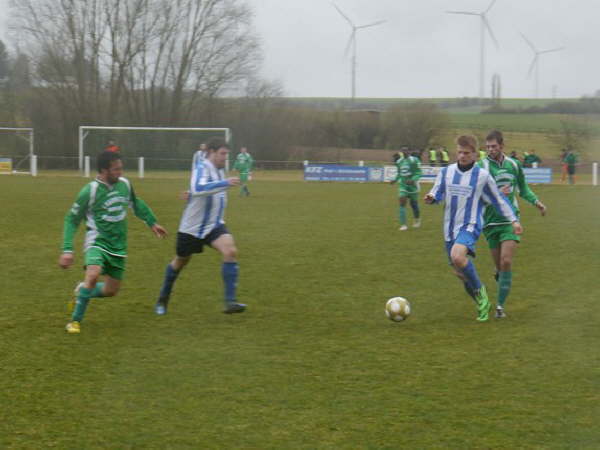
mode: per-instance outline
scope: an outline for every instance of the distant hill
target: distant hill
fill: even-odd
[[[478,113],[488,108],[492,105],[491,99],[483,99],[467,97],[461,98],[357,98],[353,103],[349,98],[329,97],[288,97],[283,99],[289,104],[325,110],[348,109],[364,109],[384,111],[398,105],[418,102],[433,103],[448,112],[467,113]],[[543,107],[553,103],[568,102],[578,102],[578,98],[542,99],[518,98],[507,98],[501,100],[501,105],[506,108],[518,108]]]

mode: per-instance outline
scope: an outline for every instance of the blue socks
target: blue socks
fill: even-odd
[[[474,290],[471,288],[468,282],[465,281],[463,282],[465,290],[468,294],[473,300],[477,301],[476,298]]]
[[[104,282],[98,282],[95,287],[91,290],[90,294],[90,298],[106,297],[103,293]]]
[[[235,302],[236,298],[236,293],[237,281],[239,270],[237,262],[226,262],[222,264],[222,276],[225,288],[225,302]]]
[[[163,284],[160,291],[159,298],[167,298],[170,296],[174,282],[175,282],[180,272],[174,270],[170,263],[166,266],[165,274]]]
[[[475,292],[481,288],[482,284],[479,278],[473,262],[470,259],[466,267],[462,269],[462,271],[466,278],[470,288]]]

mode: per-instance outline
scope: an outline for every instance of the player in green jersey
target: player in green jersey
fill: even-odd
[[[409,200],[413,212],[414,220],[413,227],[417,228],[421,226],[418,198],[419,190],[420,192],[419,180],[421,176],[421,165],[419,159],[409,154],[408,150],[406,150],[403,157],[394,158],[397,169],[397,175],[395,179],[391,181],[391,184],[398,182],[399,204],[399,214],[400,230],[404,231],[408,230],[406,209],[407,199]]]
[[[576,167],[578,160],[577,155],[570,149],[568,149],[564,157],[564,161],[567,167],[567,169],[569,184],[571,185],[575,184],[575,175]]]
[[[242,147],[239,154],[237,155],[236,160],[234,164],[233,169],[239,171],[239,176],[241,188],[240,191],[240,196],[244,195],[249,197],[250,193],[247,185],[248,183],[250,173],[253,167],[254,161],[252,157],[248,152],[246,147]]]
[[[489,133],[486,138],[487,157],[477,163],[489,172],[495,180],[501,192],[506,195],[515,210],[515,214],[519,217],[519,210],[516,196],[517,192],[521,198],[537,207],[543,217],[546,213],[546,207],[537,197],[527,184],[520,162],[503,154],[504,142],[502,132],[495,130]],[[511,224],[492,207],[488,205],[484,212],[484,227],[483,231],[486,237],[496,269],[496,278],[498,285],[498,300],[496,310],[496,318],[502,318],[506,317],[504,306],[512,285],[512,263],[517,245],[521,237],[515,234]]]
[[[124,275],[127,252],[127,208],[131,207],[136,215],[148,225],[157,237],[162,238],[168,233],[158,222],[152,211],[143,200],[137,197],[131,184],[127,179],[122,177],[123,165],[119,153],[105,151],[98,156],[97,165],[99,174],[95,180],[87,184],[79,193],[69,212],[65,215],[62,250],[59,260],[59,265],[66,270],[74,263],[73,238],[82,219],[86,219],[86,235],[84,249],[85,279],[76,287],[76,299],[70,304],[73,309],[71,320],[66,327],[68,333],[78,333],[90,298],[115,296],[118,292]],[[105,282],[98,282],[100,275],[105,275]]]

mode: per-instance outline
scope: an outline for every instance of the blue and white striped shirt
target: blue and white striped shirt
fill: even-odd
[[[226,190],[230,186],[225,177],[225,170],[216,168],[209,160],[198,158],[192,172],[190,183],[190,196],[180,222],[179,231],[199,238],[203,238],[219,225],[224,224],[224,214],[227,202]]]
[[[511,204],[505,196],[499,191],[495,181],[488,171],[475,165],[470,169],[464,172],[458,169],[458,164],[454,163],[444,168],[439,172],[434,185],[429,194],[433,196],[436,203],[445,201],[444,222],[444,237],[447,242],[454,241],[462,230],[473,233],[476,239],[480,235],[483,225],[483,210],[486,205],[491,205],[510,222],[517,220]]]

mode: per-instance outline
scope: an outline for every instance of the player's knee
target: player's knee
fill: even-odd
[[[454,266],[458,269],[463,269],[461,268],[467,267],[466,266],[468,262],[468,258],[461,254],[457,254],[453,253],[451,255],[451,261]]]
[[[189,262],[191,258],[192,257],[175,257],[171,262],[170,264],[173,269],[174,270],[178,272],[184,268]]]
[[[510,271],[512,267],[512,261],[510,257],[502,256],[500,259],[500,269],[503,271]]]
[[[237,248],[234,246],[230,246],[223,250],[223,256],[224,260],[228,262],[232,262],[236,260],[238,253]]]
[[[112,297],[117,295],[119,288],[108,287],[105,286],[104,290],[103,288],[103,295],[106,297]]]

